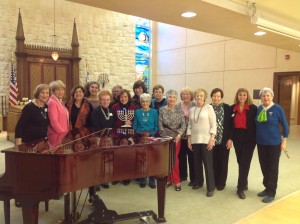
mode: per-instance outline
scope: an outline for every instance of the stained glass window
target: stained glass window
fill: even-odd
[[[135,21],[136,27],[135,35],[136,49],[135,53],[136,61],[136,80],[143,80],[148,90],[149,88],[149,80],[150,70],[149,66],[150,58],[150,48],[151,26],[151,21],[146,19],[136,17],[136,23]]]

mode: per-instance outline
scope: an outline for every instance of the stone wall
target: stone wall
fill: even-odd
[[[91,80],[97,80],[99,73],[110,73],[110,82],[104,87],[110,90],[112,86],[119,84],[132,91],[132,85],[135,80],[135,24],[134,17],[110,11],[73,3],[62,0],[56,0],[55,12],[56,16],[56,47],[67,48],[71,48],[72,33],[74,17],[76,21],[79,44],[79,56],[82,58],[80,64],[80,83],[85,85],[86,69],[86,59]],[[9,94],[9,81],[11,52],[15,51],[16,43],[15,38],[16,34],[18,14],[20,8],[22,17],[25,39],[26,44],[49,46],[53,46],[54,18],[54,0],[1,0],[0,5],[0,94]]]

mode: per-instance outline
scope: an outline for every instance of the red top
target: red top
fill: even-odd
[[[240,111],[240,109],[239,104],[236,104],[233,110],[235,112],[234,123],[234,128],[246,129],[247,128],[246,121],[246,111],[249,110],[249,105],[247,104],[244,105],[244,107],[243,111]]]

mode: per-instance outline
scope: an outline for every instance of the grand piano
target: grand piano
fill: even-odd
[[[5,154],[5,173],[0,176],[0,200],[4,201],[4,215],[6,224],[10,224],[10,200],[14,199],[22,206],[23,220],[24,224],[38,224],[39,203],[42,201],[47,201],[51,199],[60,199],[64,194],[103,183],[128,179],[133,179],[142,177],[153,176],[157,177],[157,188],[158,214],[153,213],[153,219],[158,223],[167,221],[164,216],[165,200],[166,177],[173,167],[175,154],[173,140],[172,138],[155,138],[135,133],[133,129],[90,129],[84,128],[67,133],[63,133],[58,135],[50,136],[46,139],[21,145],[1,151]],[[95,221],[94,223],[110,223],[124,219],[133,218],[144,213],[134,212],[128,215],[118,215],[115,211],[107,210],[107,214],[113,214],[112,217],[107,216],[106,220]],[[104,205],[96,194],[91,193],[91,199],[94,206]],[[91,220],[97,220],[97,217],[90,217]],[[92,223],[88,220],[80,223]],[[104,216],[103,211],[99,216]],[[100,213],[94,212],[94,216]],[[115,220],[108,220],[110,218]]]

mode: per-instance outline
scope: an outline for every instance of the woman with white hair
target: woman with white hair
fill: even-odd
[[[171,185],[171,180],[175,186],[176,192],[181,190],[180,180],[179,165],[179,161],[178,156],[180,151],[181,139],[182,134],[185,132],[186,128],[185,116],[182,108],[178,105],[176,105],[177,101],[178,94],[176,90],[167,90],[166,97],[167,101],[167,105],[161,108],[159,114],[159,132],[161,136],[166,136],[175,138],[176,150],[175,163],[172,172],[168,177],[168,186]]]
[[[273,93],[272,89],[265,87],[260,91],[259,95],[261,99],[262,104],[258,108],[256,119],[256,138],[258,151],[259,161],[261,168],[263,176],[263,185],[266,187],[263,191],[257,194],[259,197],[263,197],[262,202],[269,203],[273,201],[275,197],[276,193],[278,179],[279,167],[279,160],[281,151],[286,149],[286,140],[288,136],[288,125],[284,111],[282,107],[277,104],[273,102],[274,93]],[[283,133],[281,134],[279,123],[282,127]]]
[[[152,108],[150,108],[151,101],[151,97],[148,93],[144,93],[140,95],[140,104],[142,108],[139,109],[135,111],[133,128],[136,132],[141,133],[147,132],[148,134],[153,136],[157,133],[158,129],[158,114],[156,110]]]
[[[150,108],[151,101],[151,97],[148,93],[144,93],[140,95],[140,104],[142,108],[138,109],[135,111],[133,128],[137,132],[147,136],[151,135],[152,136],[156,134],[158,130],[158,113],[156,109]],[[152,189],[156,188],[155,180],[155,176],[151,176],[150,178],[149,176],[149,185]],[[146,185],[146,178],[139,178],[140,186],[143,189]]]

